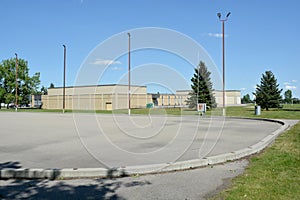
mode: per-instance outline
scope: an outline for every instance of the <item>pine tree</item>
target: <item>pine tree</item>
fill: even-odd
[[[262,76],[260,84],[256,86],[256,91],[252,94],[256,96],[255,97],[256,104],[261,106],[262,110],[263,109],[269,110],[269,108],[278,108],[282,99],[281,95],[282,89],[279,89],[279,84],[277,84],[277,80],[274,75],[271,71],[266,71],[264,75],[263,73]]]
[[[192,90],[189,94],[190,97],[189,97],[187,101],[186,101],[189,106],[189,108],[196,108],[198,102],[199,103],[206,103],[208,107],[214,107],[216,106],[215,99],[212,92],[213,92],[213,85],[211,81],[210,76],[211,73],[208,71],[206,66],[204,62],[200,61],[200,62],[197,68],[195,68],[195,72],[192,78],[191,77],[192,84],[191,86]]]
[[[246,94],[246,96],[245,94],[241,100],[242,104],[245,104],[252,103],[251,99],[249,94]]]
[[[292,102],[292,98],[293,100],[292,95],[292,91],[288,89],[288,90],[284,92],[284,94],[285,100],[284,98],[285,103],[287,103],[291,104]]]

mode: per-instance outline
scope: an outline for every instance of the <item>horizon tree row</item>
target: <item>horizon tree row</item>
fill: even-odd
[[[242,99],[242,103],[251,103],[255,102],[258,105],[263,109],[269,110],[269,108],[280,108],[280,103],[300,103],[300,100],[292,97],[292,91],[290,90],[285,91],[284,95],[285,99],[283,100],[281,95],[282,89],[280,89],[274,74],[270,71],[265,71],[261,78],[260,84],[257,84],[255,92],[251,93],[254,95],[254,100],[252,101],[249,94],[246,94]],[[216,103],[215,98],[213,94],[214,89],[213,88],[213,84],[210,77],[211,73],[207,68],[204,62],[200,60],[199,66],[195,67],[193,76],[191,79],[191,92],[189,93],[189,97],[186,102],[189,108],[195,109],[198,103],[206,103],[209,108],[216,108]]]
[[[16,81],[18,85],[17,89],[18,103],[20,105],[25,104],[29,104],[30,100],[30,95],[35,94],[47,94],[47,88],[43,86],[39,91],[40,82],[41,84],[40,77],[40,72],[37,72],[30,76],[29,71],[28,62],[20,57],[18,60],[18,73],[17,75],[18,79],[16,80],[16,58],[12,58],[4,60],[0,63],[0,108],[1,110],[1,103],[5,103],[8,109],[9,103],[14,103],[16,100],[15,91],[16,93]]]

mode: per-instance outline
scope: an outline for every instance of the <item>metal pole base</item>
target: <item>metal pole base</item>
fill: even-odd
[[[227,109],[223,108],[222,113],[223,116],[226,116],[226,110]]]

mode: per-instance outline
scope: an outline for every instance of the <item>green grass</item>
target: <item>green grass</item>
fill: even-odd
[[[274,145],[267,149],[262,153],[251,158],[250,163],[243,175],[235,178],[232,182],[231,188],[225,190],[212,199],[272,199],[277,200],[282,199],[300,199],[300,127],[300,123],[298,123],[287,132],[278,137]]]
[[[284,104],[282,109],[270,109],[269,111],[263,110],[261,110],[261,115],[255,115],[255,112],[254,105],[250,106],[246,106],[228,107],[226,109],[226,116],[234,116],[243,117],[260,118],[264,118],[283,119],[300,119],[300,104],[296,104],[292,105]]]
[[[300,119],[300,104],[293,104],[295,105],[288,104],[284,104],[282,109],[271,109],[268,111],[262,109],[261,114],[262,115],[256,116],[254,110],[254,105],[246,106],[242,106],[226,107],[226,116],[232,116],[258,118],[263,118],[286,119]],[[131,114],[138,115],[146,115],[150,114],[157,115],[166,115],[164,114],[171,115],[196,115],[200,114],[197,111],[184,108],[166,108],[162,109],[158,108],[153,108],[149,109],[145,108],[143,109],[131,109]],[[67,110],[64,112],[71,113],[86,113],[109,114],[127,114],[129,110],[125,109],[121,109],[119,110],[108,111],[106,110]],[[18,112],[62,112],[61,108],[56,110],[34,109],[18,109]],[[208,110],[206,114],[208,116],[222,116],[222,108],[217,108],[212,110]],[[15,109],[3,109],[3,107],[0,111],[4,111],[15,112]]]
[[[131,112],[133,114],[142,114],[159,115],[196,115],[197,113],[196,111],[187,109],[177,108],[162,108],[164,109],[158,108],[152,108],[148,109],[132,109]],[[127,114],[127,109],[126,112]]]
[[[261,110],[261,115],[255,115],[255,110],[254,105],[246,106],[238,106],[226,107],[226,116],[245,117],[258,118],[262,118],[285,119],[300,119],[300,104],[296,104],[292,105],[283,105],[283,109],[270,109],[269,111]],[[164,114],[171,115],[198,115],[199,113],[194,110],[183,108],[163,108],[165,109],[156,108],[148,109],[132,109],[131,112],[133,114],[145,115],[149,114],[164,115]],[[222,116],[222,108],[217,108],[212,110],[208,110],[206,114],[208,116]],[[122,110],[114,110],[113,113],[124,114],[128,113],[127,108]]]
[[[300,122],[276,139],[275,144],[268,148],[262,153],[251,157],[249,161],[249,165],[243,174],[243,175],[236,177],[232,182],[232,186],[213,198],[214,199],[284,199],[300,199]],[[268,111],[262,110],[260,116],[256,116],[254,113],[254,106],[238,107],[228,107],[226,111],[227,116],[253,117],[264,118],[292,119],[296,119],[300,120],[300,104],[288,105],[284,104],[282,109],[272,109]]]
[[[60,110],[56,109],[46,109],[48,110],[44,109],[30,108],[20,108],[16,111],[19,112],[62,112],[61,108]],[[2,107],[0,110],[0,112],[16,112],[14,108],[7,109]]]
[[[27,108],[20,108],[16,111],[19,112],[41,112],[48,113],[62,113],[62,109],[45,109]],[[90,113],[107,114],[112,114],[112,111],[106,110],[95,110],[97,111],[91,110],[65,110],[65,113]],[[16,112],[15,109],[10,109],[2,108],[1,110],[0,108],[0,112]]]

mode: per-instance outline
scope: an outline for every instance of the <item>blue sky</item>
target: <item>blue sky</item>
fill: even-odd
[[[63,44],[67,45],[67,85],[74,85],[81,69],[86,63],[90,56],[99,46],[117,35],[124,34],[123,48],[127,48],[126,31],[148,27],[156,27],[175,31],[182,34],[201,45],[210,56],[220,74],[222,69],[221,44],[221,25],[216,15],[219,11],[225,16],[230,10],[231,14],[226,24],[226,89],[237,89],[242,90],[242,94],[252,93],[256,84],[258,84],[263,73],[267,70],[271,70],[275,75],[283,91],[291,89],[294,97],[300,98],[300,80],[299,76],[300,50],[300,41],[298,37],[300,14],[300,2],[296,0],[281,1],[277,0],[226,1],[214,0],[189,0],[185,1],[167,0],[97,0],[41,0],[0,0],[0,24],[1,28],[0,47],[0,59],[2,60],[14,57],[15,53],[28,61],[31,73],[41,72],[42,85],[49,86],[51,82],[56,86],[62,86],[63,70]],[[132,51],[132,70],[154,62],[173,69],[188,81],[194,73],[190,63],[167,52],[148,49],[141,51]],[[93,60],[99,64],[108,63],[112,65],[99,80],[99,84],[118,83],[126,77],[127,69],[127,54],[122,54],[111,62],[100,54]],[[133,46],[137,36],[132,35],[131,41]],[[159,67],[153,67],[159,75]],[[172,79],[175,83],[177,78]]]

